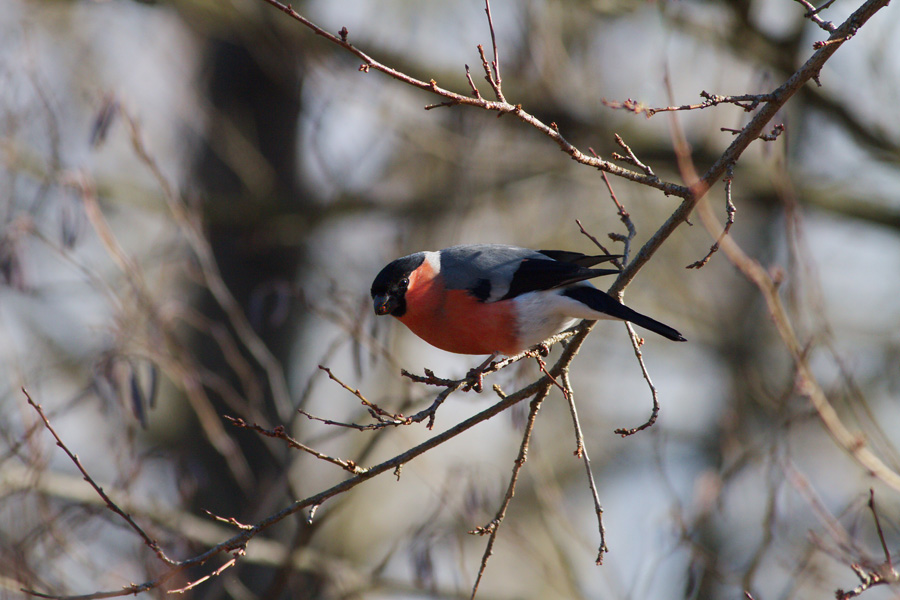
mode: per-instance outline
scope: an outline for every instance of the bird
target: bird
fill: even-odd
[[[428,344],[448,352],[471,355],[512,356],[538,345],[551,336],[570,327],[579,319],[610,319],[625,320],[674,341],[687,341],[677,330],[625,306],[587,281],[600,276],[619,273],[618,269],[592,268],[619,257],[612,255],[589,255],[565,250],[535,250],[500,244],[470,244],[455,246],[438,251],[422,251],[393,260],[381,270],[372,283],[371,294],[376,315],[392,315]]]

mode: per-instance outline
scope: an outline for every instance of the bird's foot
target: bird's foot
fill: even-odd
[[[493,366],[493,362],[500,353],[494,353],[484,362],[478,366],[469,370],[466,376],[467,383],[465,385],[462,389],[466,392],[473,389],[476,393],[481,393],[483,390],[483,378],[485,370]]]

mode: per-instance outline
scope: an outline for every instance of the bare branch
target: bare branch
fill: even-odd
[[[545,397],[553,384],[548,377],[544,376],[482,411],[418,445],[361,473],[347,479],[323,491],[293,503],[206,551],[189,559],[178,562],[156,579],[117,590],[78,596],[66,596],[46,594],[32,590],[22,590],[31,595],[58,600],[85,600],[133,595],[158,588],[172,577],[190,568],[203,565],[215,556],[244,549],[254,537],[286,518],[306,508],[317,507],[327,500],[385,472],[393,471],[421,455],[502,412],[521,401],[533,396]],[[564,351],[562,359],[570,361],[579,346],[577,334]],[[551,371],[555,377],[559,372],[555,366]]]
[[[574,455],[582,459],[585,467],[587,479],[594,503],[595,513],[597,517],[600,540],[597,556],[595,560],[596,564],[602,564],[604,554],[608,552],[605,537],[605,527],[603,523],[603,510],[596,484],[594,479],[589,456],[585,446],[583,433],[578,416],[574,397],[574,393],[567,369],[561,373],[562,382],[567,392],[565,396],[568,402],[576,438],[576,448]]]
[[[833,32],[837,28],[831,21],[825,21],[818,16],[818,13],[830,7],[834,0],[829,0],[820,7],[816,8],[807,0],[794,0],[808,9],[804,16],[804,17],[808,18],[822,29],[829,33]]]
[[[498,48],[489,0],[485,0],[485,9],[491,36],[493,51],[493,59],[491,66],[493,70],[493,74],[491,78],[492,85],[497,95],[498,100],[506,102],[501,90],[502,82],[500,71],[500,65]]]
[[[620,102],[601,99],[602,103],[609,108],[625,110],[637,114],[644,114],[648,118],[658,113],[695,110],[700,110],[724,104],[732,104],[741,108],[746,112],[750,112],[756,109],[760,103],[774,100],[774,96],[770,94],[750,94],[727,96],[712,94],[704,90],[700,92],[700,96],[705,99],[701,103],[653,108],[630,98]]]
[[[483,576],[502,522],[505,517],[508,507],[515,493],[516,484],[520,472],[527,459],[527,453],[537,414],[545,397],[549,391],[549,387],[536,395],[530,404],[530,409],[518,455],[514,462],[512,473],[503,502],[494,517],[489,524],[483,527],[479,527],[468,533],[480,535],[489,535],[489,537],[472,591],[471,598],[474,599]],[[548,372],[545,377],[552,378]]]
[[[724,178],[727,220],[721,234],[705,256],[701,259],[687,266],[688,269],[697,269],[701,268],[707,264],[714,253],[718,251],[721,241],[729,232],[734,222],[734,217],[736,209],[732,201],[733,165],[728,168]]]
[[[651,393],[652,403],[652,407],[650,416],[646,422],[639,426],[631,429],[618,428],[614,432],[622,437],[626,437],[648,428],[656,422],[660,407],[658,399],[658,391],[651,379],[643,359],[643,355],[640,348],[644,341],[635,332],[631,323],[625,322],[633,347],[634,353],[640,366],[643,376],[647,383]]]
[[[327,373],[330,379],[336,382],[342,387],[358,398],[371,414],[377,421],[391,425],[403,424],[404,420],[403,416],[390,413],[364,397],[359,389],[353,389],[333,374],[329,368],[322,365],[318,365],[319,369]]]
[[[151,538],[133,519],[130,515],[117,506],[88,473],[77,456],[64,443],[50,423],[40,404],[35,403],[26,389],[20,388],[29,405],[33,407],[40,417],[45,427],[56,441],[57,446],[65,452],[81,473],[85,481],[94,488],[109,509],[124,519],[161,561],[170,566],[177,564],[166,555],[160,547],[157,541]]]
[[[288,435],[283,426],[279,425],[273,429],[266,429],[256,424],[250,424],[240,418],[224,415],[224,418],[236,426],[254,431],[262,435],[286,441],[290,447],[306,452],[320,459],[338,466],[354,474],[365,473],[367,469],[358,465],[353,460],[348,460],[335,458],[320,452],[300,442]]]
[[[537,129],[556,143],[562,151],[578,162],[597,168],[617,176],[658,189],[667,195],[689,198],[691,192],[687,187],[653,178],[641,173],[622,168],[608,161],[586,155],[564,138],[557,129],[547,125],[531,114],[523,110],[522,106],[504,101],[490,101],[480,97],[471,97],[442,88],[434,81],[422,81],[381,63],[348,42],[318,26],[298,13],[290,6],[275,0],[262,0],[283,12],[320,36],[341,47],[363,61],[359,71],[367,72],[374,70],[381,72],[401,82],[448,99],[455,104],[473,106],[503,114],[511,114],[523,122]],[[481,49],[481,55],[487,65],[487,60]]]
[[[618,277],[609,292],[614,293],[624,289],[642,267],[652,257],[662,244],[681,223],[685,222],[707,190],[724,175],[729,165],[734,164],[750,144],[757,139],[768,123],[788,100],[806,83],[816,77],[823,66],[852,32],[857,31],[876,13],[889,4],[889,0],[867,0],[836,29],[830,38],[834,43],[820,48],[783,84],[771,94],[771,99],[763,104],[758,111],[725,151],[706,171],[701,177],[690,181],[689,192],[679,206],[646,243]]]

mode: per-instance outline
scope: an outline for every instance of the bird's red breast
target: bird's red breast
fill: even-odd
[[[489,354],[499,352],[509,355],[514,354],[521,350],[517,334],[517,324],[511,300],[488,303],[480,301],[466,290],[447,289],[441,277],[427,260],[409,276],[410,281],[405,297],[407,309],[405,314],[399,318],[411,331],[430,344],[449,352],[465,354]]]

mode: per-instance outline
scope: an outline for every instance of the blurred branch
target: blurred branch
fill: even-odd
[[[720,246],[730,260],[759,290],[765,300],[778,332],[793,360],[797,380],[796,387],[813,405],[827,431],[838,444],[872,474],[894,489],[900,492],[900,475],[869,450],[863,437],[850,432],[830,403],[825,393],[817,382],[809,366],[806,349],[797,336],[778,292],[778,282],[755,260],[749,257],[731,236],[719,236]],[[827,58],[878,10],[888,4],[883,0],[869,0],[836,29],[830,38],[834,43],[821,46],[809,61],[775,92],[776,96],[785,100],[805,81],[816,76]],[[702,176],[698,177],[690,157],[689,146],[677,120],[673,114],[672,123],[672,136],[683,179],[696,182],[691,187],[703,192],[696,195],[702,199],[711,181],[729,168],[721,159]],[[738,155],[752,142],[765,125],[764,115],[773,110],[771,102],[766,104],[737,137],[723,157],[733,150]],[[707,230],[715,237],[723,229],[706,199],[695,206]],[[667,224],[677,215],[677,210]]]
[[[192,405],[205,434],[215,448],[225,459],[235,478],[246,490],[250,488],[252,477],[251,470],[244,456],[238,452],[235,443],[225,432],[212,407],[193,366],[193,361],[181,350],[171,330],[167,325],[153,299],[139,265],[129,256],[116,237],[103,214],[93,183],[85,173],[78,173],[64,178],[63,183],[77,190],[81,196],[84,208],[90,222],[107,252],[124,276],[140,309],[148,320],[154,333],[161,334],[165,342],[163,351],[155,349],[159,359],[168,367],[168,374],[181,385]]]
[[[158,183],[171,213],[198,260],[206,285],[227,316],[238,337],[261,367],[265,370],[275,404],[281,418],[286,421],[290,416],[292,404],[281,364],[253,329],[241,307],[225,284],[217,265],[211,248],[203,233],[197,217],[188,211],[183,199],[179,197],[159,167],[155,159],[145,145],[139,127],[131,115],[125,112],[125,120],[128,125],[133,148],[139,158],[151,172]]]
[[[838,445],[848,453],[870,473],[900,493],[900,475],[886,464],[868,448],[864,436],[849,431],[817,381],[810,367],[805,346],[797,337],[778,291],[778,284],[759,262],[749,257],[730,236],[721,241],[721,247],[731,261],[760,291],[765,300],[778,332],[793,360],[797,378],[796,387],[799,393],[807,398],[814,407],[827,431]],[[705,226],[712,232],[719,230],[721,226],[706,201],[697,207]]]

